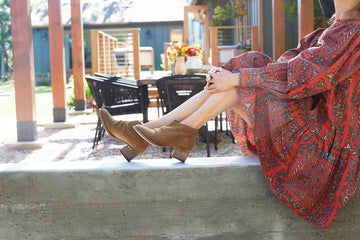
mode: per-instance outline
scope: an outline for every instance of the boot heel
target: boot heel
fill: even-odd
[[[191,151],[192,150],[189,150],[181,148],[176,148],[176,147],[172,150],[171,155],[171,156],[179,160],[184,163]]]
[[[138,152],[134,149],[128,145],[124,147],[120,150],[120,151],[129,163],[134,157],[136,157],[138,154]]]

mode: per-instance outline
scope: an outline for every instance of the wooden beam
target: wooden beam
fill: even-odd
[[[164,48],[164,70],[167,71],[169,70],[168,61],[168,57],[167,53],[168,47],[169,46],[168,42],[166,42],[163,44]]]
[[[254,51],[259,51],[259,47],[258,34],[258,26],[252,26],[251,29],[251,50]]]
[[[264,29],[263,14],[264,16],[263,9],[263,0],[259,0],[259,41],[260,51],[263,52],[264,50]]]
[[[210,24],[209,19],[210,17],[209,8],[208,6],[204,6],[204,10],[206,18],[205,19],[205,25],[204,23],[205,31],[205,49],[204,60],[202,60],[206,63],[204,64],[208,64],[208,60],[210,55],[210,28],[209,30]]]
[[[140,65],[140,41],[139,30],[132,30],[133,41],[133,45],[134,63],[134,77],[136,80],[140,79],[141,66]]]
[[[285,51],[285,0],[272,0],[272,8],[273,14],[272,12],[273,20],[273,56],[274,60],[278,59]]]
[[[84,63],[84,58],[83,35],[83,31],[80,0],[71,0],[71,28],[72,50],[72,64],[74,79],[74,100],[75,110],[85,110],[86,105],[85,94],[85,81],[84,74],[85,76]]]
[[[92,30],[90,31],[91,43],[91,51],[92,69],[92,75],[95,75],[95,73],[99,72],[99,47],[98,34],[99,34],[97,30]]]
[[[219,58],[218,41],[218,28],[216,27],[210,27],[211,43],[211,52],[212,50],[211,64],[214,66],[218,66],[219,64]]]
[[[53,98],[54,112],[54,122],[66,122],[66,110],[65,87],[65,80],[66,76],[65,71],[65,63],[64,42],[64,38],[63,27],[61,19],[61,5],[60,0],[48,0],[49,29],[49,38],[50,60],[50,65],[51,79]]]
[[[184,43],[189,44],[189,31],[188,27],[189,21],[188,15],[190,11],[190,7],[189,6],[185,6],[184,9],[184,13],[183,30],[183,39]]]
[[[298,0],[298,36],[299,40],[310,33],[314,31],[314,0]]]
[[[13,50],[14,76],[16,108],[17,126],[17,137],[18,141],[33,141],[37,140],[37,133],[35,103],[35,85],[34,62],[33,41],[31,19],[30,0],[10,0],[11,16],[11,27]]]

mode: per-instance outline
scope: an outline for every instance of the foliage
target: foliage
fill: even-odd
[[[327,27],[329,26],[329,22],[324,16],[322,10],[318,1],[314,1],[314,29],[322,28]],[[285,2],[285,8],[287,19],[295,23],[298,19],[298,9],[297,0],[288,0],[286,1]]]
[[[11,32],[11,28],[10,7],[10,0],[0,0],[0,52],[3,57],[5,58],[1,59],[0,64],[6,63],[5,64],[10,67],[11,67],[12,63],[12,49]]]
[[[90,89],[87,83],[84,85],[85,89],[85,93],[86,103],[88,108],[94,108],[95,103]],[[68,108],[70,109],[74,107],[74,92],[73,90],[69,97],[67,103]],[[74,88],[74,77],[75,76],[71,75],[68,80],[69,82],[68,86],[71,88]],[[90,76],[90,74],[86,74],[85,76]]]
[[[212,23],[213,26],[222,26],[226,20],[239,18],[247,14],[249,12],[245,10],[245,6],[242,0],[240,3],[236,3],[235,1],[231,0],[229,0],[226,4],[224,8],[220,6],[215,7],[214,9],[214,13],[212,17],[213,18]]]
[[[43,10],[48,8],[48,1],[46,0],[31,0],[31,6],[32,12],[38,13],[42,11]]]
[[[49,73],[45,73],[37,72],[35,75],[35,85],[38,86],[51,86],[50,74]]]
[[[171,43],[168,48],[167,50],[167,54],[169,59],[171,63],[174,63],[175,62],[177,57],[180,56],[184,56],[186,60],[189,56],[200,56],[201,60],[202,58],[202,50],[201,46],[196,44],[192,46],[190,46],[186,44],[179,44],[177,43],[173,44]]]

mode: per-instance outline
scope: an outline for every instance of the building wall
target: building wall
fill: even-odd
[[[50,71],[50,64],[49,43],[49,37],[48,28],[34,28],[33,31],[34,56],[35,73],[49,73]]]
[[[84,33],[92,29],[103,29],[126,28],[140,28],[140,46],[151,46],[154,50],[154,58],[156,69],[160,69],[160,62],[161,58],[160,56],[163,52],[163,43],[169,41],[169,28],[183,28],[183,22],[159,22],[157,23],[137,23],[117,25],[84,26]],[[46,73],[50,72],[50,65],[49,42],[48,28],[33,28],[34,51],[35,73]],[[71,30],[70,27],[64,27],[65,62],[67,69],[71,68],[71,54],[70,43],[71,39],[69,34]],[[89,51],[91,48],[89,44],[85,46],[85,54],[86,58],[91,57]]]

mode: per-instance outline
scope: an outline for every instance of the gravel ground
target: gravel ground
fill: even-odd
[[[124,143],[105,134],[104,138],[101,140],[94,150],[92,148],[92,142],[94,137],[96,124],[78,124],[75,128],[56,130],[45,129],[42,127],[38,127],[38,136],[39,140],[46,139],[49,141],[40,149],[32,150],[16,150],[6,147],[6,144],[0,145],[0,163],[10,163],[34,161],[54,162],[65,161],[72,161],[91,160],[96,161],[117,159],[120,161],[126,161],[119,150],[124,144]],[[234,156],[241,155],[241,152],[237,145],[233,143],[231,138],[222,131],[219,135],[218,151],[214,151],[214,145],[210,144],[211,153],[211,157],[230,156]],[[164,153],[162,148],[150,146],[144,154],[138,156],[132,160],[141,159],[169,158],[169,147]],[[200,137],[198,137],[196,146],[189,157],[206,157],[206,143],[202,141]]]

